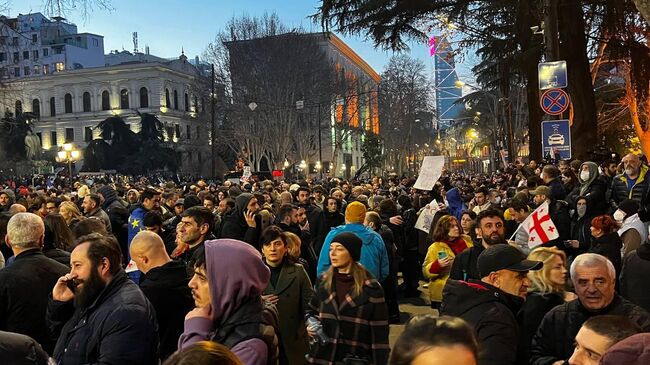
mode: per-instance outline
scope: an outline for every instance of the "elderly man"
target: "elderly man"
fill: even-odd
[[[643,309],[633,304],[615,293],[616,274],[613,264],[606,258],[597,254],[587,253],[576,257],[570,268],[571,278],[575,288],[578,299],[565,303],[554,308],[544,317],[532,342],[531,349],[531,365],[554,365],[563,364],[572,354],[574,350],[573,342],[581,327],[586,320],[597,315],[623,315],[645,331],[650,331],[650,315]]]
[[[39,342],[47,352],[51,352],[54,342],[47,332],[47,327],[45,319],[48,296],[59,277],[69,271],[68,267],[45,256],[41,251],[43,244],[45,228],[41,218],[31,213],[18,213],[9,220],[7,227],[6,243],[10,246],[15,256],[15,260],[11,266],[0,271],[0,330],[19,333],[30,336]]]
[[[515,247],[503,244],[498,244],[487,248],[478,256],[478,270],[482,280],[459,281],[449,280],[443,291],[443,299],[440,314],[459,317],[465,320],[474,327],[480,347],[484,349],[479,356],[478,363],[482,365],[514,365],[519,363],[517,347],[519,339],[519,328],[516,318],[517,313],[524,302],[530,283],[527,274],[529,270],[538,270],[543,266],[542,262],[527,260],[525,255]]]
[[[640,204],[639,215],[643,222],[647,220],[648,191],[650,182],[646,177],[648,171],[648,167],[642,164],[640,158],[634,154],[629,154],[624,157],[622,161],[624,168],[624,172],[614,177],[612,181],[611,190],[611,204],[614,211],[622,201],[626,199],[631,199]]]

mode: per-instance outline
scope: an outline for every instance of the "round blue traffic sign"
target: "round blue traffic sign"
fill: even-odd
[[[566,111],[568,107],[569,103],[569,97],[567,93],[563,90],[559,89],[550,89],[545,91],[542,95],[540,99],[540,105],[543,110],[546,114],[553,115],[559,115]]]

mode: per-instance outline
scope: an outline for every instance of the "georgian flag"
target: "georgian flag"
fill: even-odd
[[[527,227],[529,235],[528,245],[531,249],[545,243],[558,238],[559,234],[557,228],[554,223],[553,223],[549,214],[548,202],[545,202],[537,208],[527,219]]]

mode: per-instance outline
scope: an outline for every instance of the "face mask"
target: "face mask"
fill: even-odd
[[[588,171],[581,171],[580,175],[580,179],[583,181],[588,181],[590,177],[590,172]]]
[[[579,217],[583,217],[586,213],[587,208],[586,205],[576,206],[576,211]]]
[[[623,211],[619,210],[617,210],[613,215],[613,217],[616,221],[621,222],[623,221],[626,215]]]
[[[495,204],[497,204],[497,205],[501,203],[501,197],[499,196],[498,195],[495,199]]]

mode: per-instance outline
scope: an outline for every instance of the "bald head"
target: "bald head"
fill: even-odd
[[[11,205],[8,211],[8,213],[13,215],[18,213],[22,213],[26,212],[26,209],[24,205],[15,203]]]
[[[130,246],[130,253],[131,257],[135,262],[139,270],[146,273],[153,268],[161,266],[167,263],[171,260],[166,251],[162,238],[156,233],[149,231],[140,231],[133,239]]]

